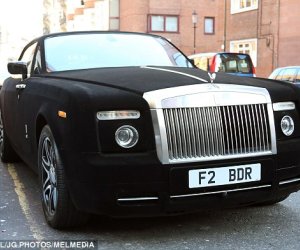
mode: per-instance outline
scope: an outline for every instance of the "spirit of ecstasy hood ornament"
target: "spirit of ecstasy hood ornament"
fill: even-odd
[[[212,73],[208,72],[208,74],[210,78],[211,84],[213,84],[215,79],[216,79],[216,73]]]

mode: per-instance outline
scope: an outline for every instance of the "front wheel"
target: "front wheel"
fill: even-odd
[[[77,226],[86,222],[88,217],[87,215],[77,210],[74,206],[67,188],[64,168],[52,133],[50,128],[47,124],[42,130],[39,141],[38,150],[38,161],[40,182],[40,186],[42,193],[42,204],[45,217],[48,224],[54,228],[64,228],[73,226]]]

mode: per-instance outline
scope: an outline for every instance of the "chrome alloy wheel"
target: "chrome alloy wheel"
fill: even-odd
[[[42,189],[43,201],[49,215],[54,215],[56,211],[58,198],[57,182],[56,167],[57,167],[56,154],[54,146],[52,142],[49,137],[45,137],[42,146],[41,152],[42,160],[41,165],[42,163],[42,185],[43,185]]]

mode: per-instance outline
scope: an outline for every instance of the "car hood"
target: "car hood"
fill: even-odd
[[[143,67],[132,67],[112,68],[90,69],[48,73],[41,76],[43,77],[83,82],[116,88],[136,93],[142,95],[146,92],[161,89],[188,85],[208,83],[211,81],[208,72],[193,68],[165,67],[154,67],[147,66]],[[300,91],[291,84],[281,82],[267,79],[234,76],[223,73],[216,73],[216,77],[213,83],[220,83],[244,85],[266,88],[269,92],[273,101],[289,100],[293,100],[298,97],[294,94]]]

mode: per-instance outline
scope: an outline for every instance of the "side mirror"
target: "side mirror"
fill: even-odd
[[[23,80],[27,78],[28,71],[27,64],[26,62],[18,61],[16,62],[12,62],[8,63],[7,68],[8,68],[8,72],[11,74],[21,74]]]

